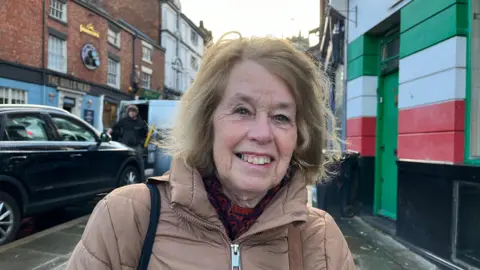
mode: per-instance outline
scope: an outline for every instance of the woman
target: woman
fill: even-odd
[[[179,113],[168,147],[173,158],[170,172],[166,175],[148,180],[157,182],[161,195],[161,213],[148,269],[276,269],[339,270],[355,268],[347,243],[331,216],[320,210],[307,207],[307,185],[315,182],[323,171],[324,158],[322,151],[326,144],[327,133],[325,121],[327,110],[323,103],[326,86],[319,77],[316,67],[305,54],[296,50],[289,44],[281,40],[269,38],[241,38],[230,40],[221,39],[208,50],[193,85],[183,96]],[[71,256],[67,269],[136,269],[149,222],[150,198],[146,185],[138,184],[117,189],[100,201],[91,216],[81,240]],[[299,233],[301,265],[289,267],[289,228],[295,228]]]

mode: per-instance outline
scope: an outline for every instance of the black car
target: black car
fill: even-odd
[[[90,199],[100,193],[108,192],[119,186],[141,182],[144,176],[144,172],[139,171],[139,161],[133,149],[111,140],[108,134],[98,132],[90,125],[81,119],[60,108],[32,105],[0,105],[0,245],[7,243],[15,239],[23,217],[48,211],[81,201]]]

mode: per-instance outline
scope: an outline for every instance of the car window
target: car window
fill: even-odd
[[[10,141],[48,141],[47,129],[47,125],[44,120],[37,116],[27,115],[9,115],[6,121],[5,130],[3,140]]]
[[[59,134],[62,141],[80,141],[95,142],[96,138],[95,134],[89,129],[85,126],[79,122],[67,118],[56,116],[51,116],[56,125],[58,129]]]

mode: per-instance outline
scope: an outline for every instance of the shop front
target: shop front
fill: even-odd
[[[49,93],[46,98],[51,99],[57,99],[56,106],[61,108],[83,119],[91,124],[98,129],[99,127],[99,119],[98,112],[100,108],[99,97],[91,93],[93,87],[89,83],[55,74],[48,74],[47,84],[56,88],[56,94]]]
[[[99,118],[98,128],[104,130],[112,127],[117,121],[117,111],[121,101],[124,100],[132,100],[134,95],[114,89],[93,85],[91,91],[92,94],[99,97],[98,104],[99,102],[99,111],[98,120]]]
[[[20,65],[3,61],[0,61],[0,104],[33,104],[53,106],[57,106],[57,100],[53,98],[57,93],[55,88],[43,85],[42,74],[40,70],[35,69]]]
[[[477,208],[480,203],[480,94],[480,21],[477,17],[480,12],[480,1],[440,1],[415,0],[402,2],[404,6],[394,8],[386,5],[384,10],[372,10],[373,13],[387,13],[386,19],[368,27],[362,23],[369,22],[366,17],[359,16],[357,23],[349,22],[350,35],[348,47],[347,80],[347,124],[348,148],[359,151],[364,159],[372,159],[368,166],[360,165],[360,174],[359,198],[368,211],[363,212],[365,220],[391,234],[399,241],[437,263],[452,269],[473,267],[480,268],[480,213]],[[367,29],[362,34],[359,29]]]

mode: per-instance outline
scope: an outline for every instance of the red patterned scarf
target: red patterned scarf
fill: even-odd
[[[277,186],[271,188],[260,202],[253,208],[245,208],[235,205],[231,201],[222,191],[222,186],[219,180],[214,175],[212,176],[203,178],[203,180],[208,196],[209,201],[215,209],[226,230],[228,235],[232,241],[247,231],[252,226],[281,188],[285,186],[290,178],[291,173],[288,173]]]

